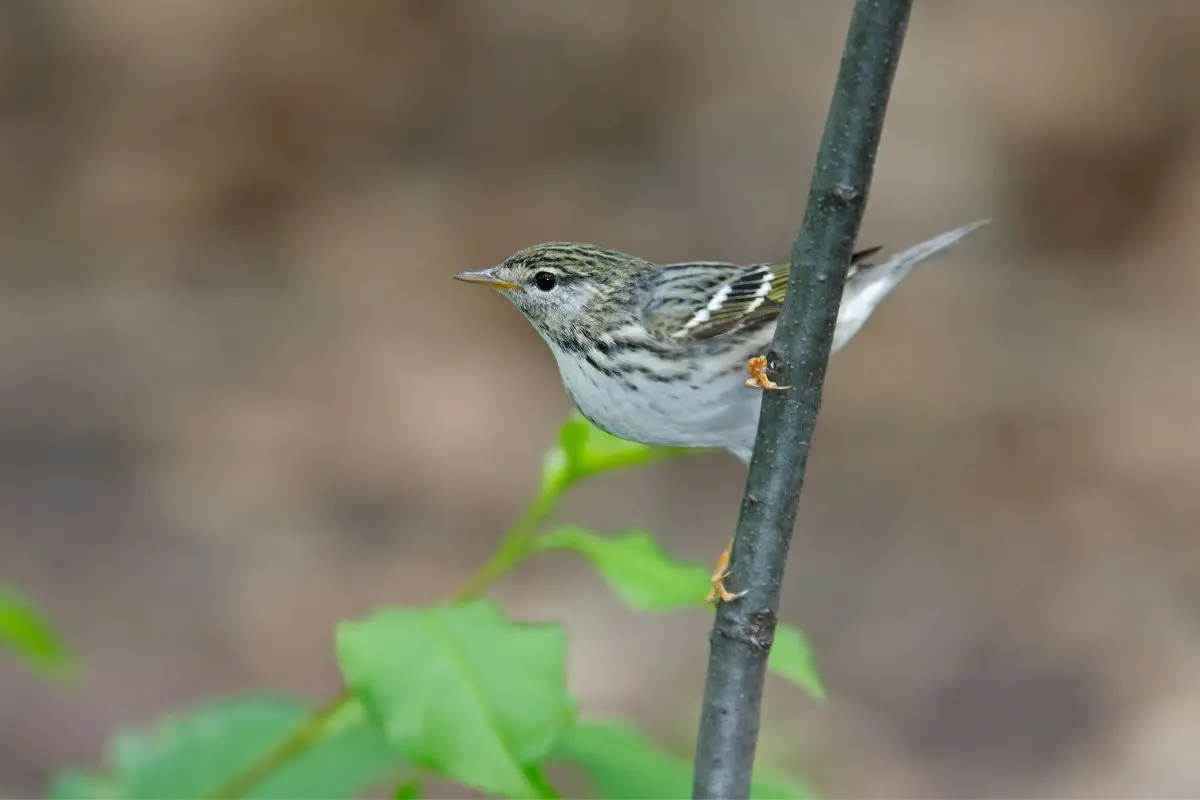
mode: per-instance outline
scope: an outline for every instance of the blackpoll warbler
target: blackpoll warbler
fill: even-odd
[[[492,268],[455,274],[459,280],[486,285],[507,297],[526,317],[553,351],[566,391],[581,413],[598,427],[618,437],[647,444],[726,449],[747,463],[754,447],[761,398],[753,388],[781,389],[767,377],[765,358],[787,290],[788,264],[737,265],[712,261],[657,265],[636,257],[587,244],[544,243],[521,250]],[[867,320],[877,305],[916,265],[944,251],[985,223],[986,219],[937,236],[874,265],[865,262],[879,247],[854,254],[834,332],[833,353],[845,345]],[[723,584],[728,560],[728,547],[714,574],[714,596],[728,602],[738,596],[725,591]]]

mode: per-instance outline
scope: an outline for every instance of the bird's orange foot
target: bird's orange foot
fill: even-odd
[[[748,592],[744,591],[735,593],[728,591],[725,585],[725,580],[729,575],[729,566],[732,544],[732,538],[718,558],[715,569],[711,577],[712,587],[706,598],[706,602],[712,603],[718,600],[727,603],[732,602],[744,596]]]
[[[747,363],[747,371],[750,376],[744,383],[749,388],[756,388],[764,390],[784,390],[791,387],[778,385],[769,378],[766,371],[767,365],[767,360],[765,356],[754,356]]]

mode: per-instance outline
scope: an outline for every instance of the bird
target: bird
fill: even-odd
[[[726,450],[748,465],[753,451],[761,402],[760,391],[786,391],[767,376],[766,357],[787,290],[790,265],[785,263],[738,264],[710,261],[659,264],[612,249],[576,242],[546,242],[521,249],[493,267],[455,273],[456,280],[488,287],[504,296],[524,315],[551,350],[567,394],[582,416],[600,429],[619,438],[649,445]],[[835,325],[831,354],[839,351],[864,325],[880,302],[918,265],[942,253],[988,222],[986,218],[943,233],[874,263],[869,260],[883,249],[879,246],[853,253]],[[728,545],[718,559],[709,599],[730,602],[743,595],[726,589],[730,549]]]

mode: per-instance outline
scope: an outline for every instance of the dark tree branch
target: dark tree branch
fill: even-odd
[[[890,92],[913,0],[856,0],[837,80],[812,179],[804,222],[792,248],[789,288],[768,358],[768,368],[774,379],[791,390],[765,393],[733,550],[731,585],[749,590],[741,600],[719,606],[710,640],[711,649],[695,764],[693,796],[697,798],[747,798],[757,741],[767,659],[776,624],[781,583],[817,415],[844,283],[866,203]]]

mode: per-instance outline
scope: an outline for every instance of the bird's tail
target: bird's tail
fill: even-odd
[[[877,265],[862,265],[853,270],[848,279],[844,291],[833,342],[834,353],[844,346],[865,323],[879,303],[902,281],[915,266],[949,249],[970,233],[991,221],[986,219],[974,222],[930,239],[893,255]]]

